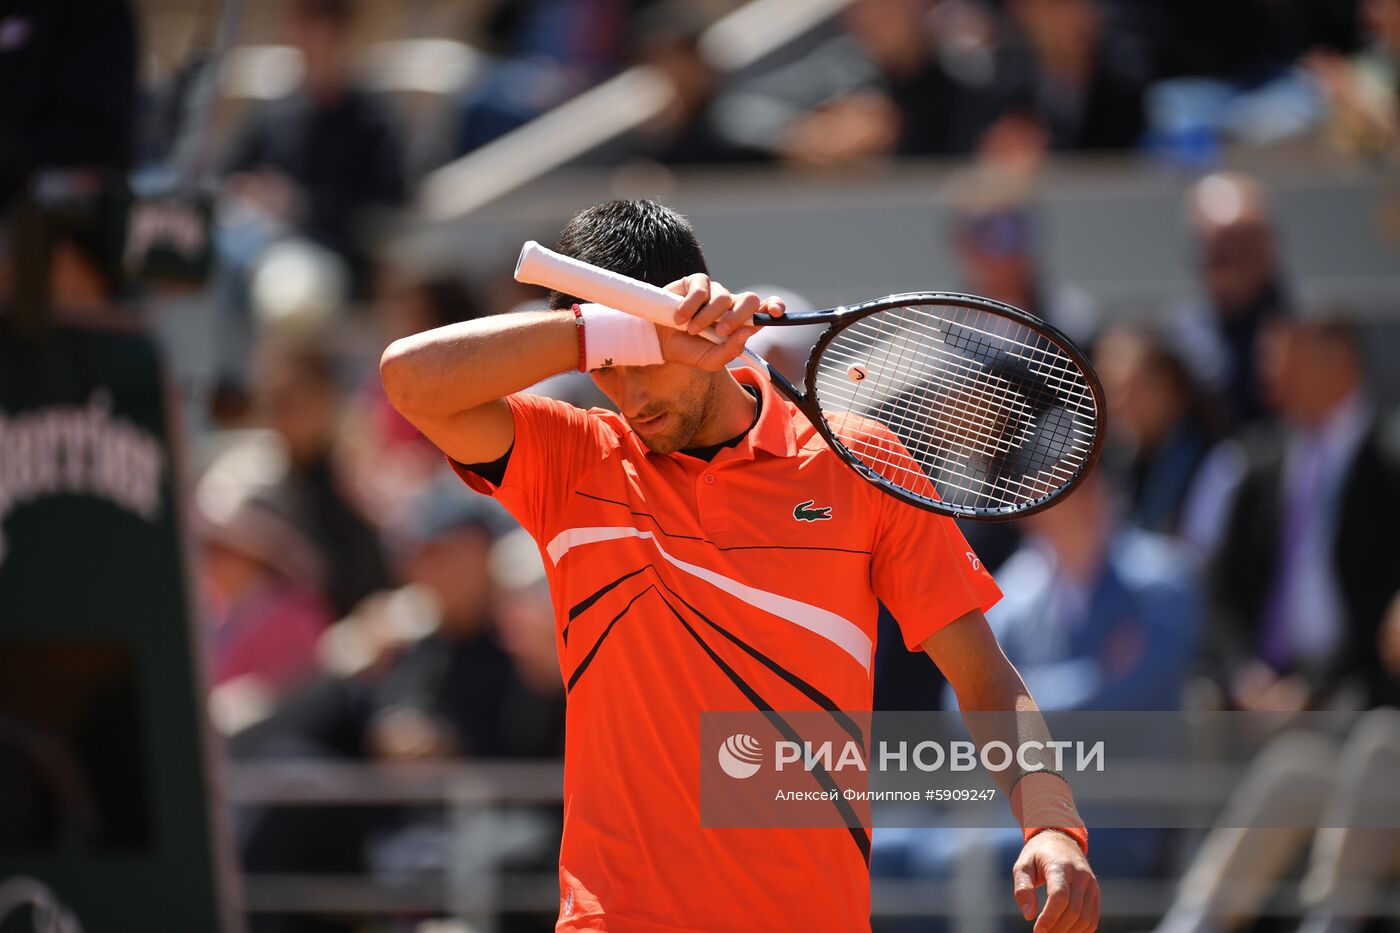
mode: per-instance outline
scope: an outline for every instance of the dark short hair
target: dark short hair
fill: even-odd
[[[611,200],[594,205],[576,214],[563,229],[556,248],[559,253],[660,287],[691,274],[708,272],[702,249],[689,223],[682,215],[652,200]],[[556,291],[550,294],[550,308],[567,308],[580,299]]]

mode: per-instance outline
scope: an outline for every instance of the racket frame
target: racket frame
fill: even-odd
[[[978,296],[954,292],[913,292],[895,294],[845,307],[775,316],[755,315],[755,323],[761,326],[798,326],[824,323],[828,325],[813,345],[804,368],[804,391],[799,389],[758,354],[746,354],[762,363],[771,382],[795,404],[832,449],[856,473],[891,496],[916,507],[957,518],[991,522],[1018,519],[1046,509],[1074,491],[1098,462],[1107,428],[1105,397],[1101,383],[1086,355],[1060,329],[1016,307]],[[1094,402],[1094,437],[1087,455],[1070,479],[1039,499],[1020,505],[1009,505],[992,508],[971,508],[925,499],[884,479],[879,473],[858,459],[833,432],[818,403],[816,385],[822,353],[834,338],[848,326],[870,315],[913,304],[952,306],[990,313],[1011,320],[1045,337],[1074,363],[1085,377]]]
[[[758,314],[753,322],[761,326],[792,326],[828,324],[810,351],[804,374],[805,392],[800,390],[769,363],[746,348],[742,356],[765,371],[771,382],[798,407],[835,453],[862,478],[905,503],[940,514],[982,521],[1003,521],[1023,517],[1045,509],[1073,491],[1096,465],[1106,434],[1106,408],[1102,386],[1089,360],[1065,334],[1050,324],[1016,307],[975,295],[943,291],[899,293],[849,306],[774,316]],[[1039,499],[1020,505],[974,508],[926,499],[891,483],[861,461],[834,435],[817,401],[816,381],[822,352],[842,330],[870,315],[913,304],[955,306],[1000,316],[1040,334],[1066,355],[1085,377],[1095,406],[1095,430],[1088,454],[1070,479]],[[662,325],[675,327],[674,314],[682,299],[679,295],[557,253],[529,240],[523,247],[514,274],[518,281],[545,286],[586,300],[604,304]],[[698,335],[718,344],[724,341],[710,328]]]

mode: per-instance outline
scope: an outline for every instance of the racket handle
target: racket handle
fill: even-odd
[[[657,287],[549,250],[533,240],[525,243],[519,256],[514,277],[519,282],[547,287],[583,300],[609,306],[660,325],[676,328],[675,313],[682,302],[682,296]],[[712,328],[708,328],[698,336],[717,344],[725,342]]]

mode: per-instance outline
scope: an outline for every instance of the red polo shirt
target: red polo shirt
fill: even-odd
[[[496,497],[534,537],[543,551],[556,615],[557,646],[568,696],[559,930],[680,931],[856,930],[869,927],[868,833],[826,828],[703,829],[699,812],[701,710],[870,710],[878,600],[898,618],[909,650],[966,612],[990,607],[1001,594],[951,520],[901,503],[864,481],[834,455],[799,410],[753,370],[739,369],[735,377],[763,393],[760,418],[743,440],[707,462],[685,454],[652,454],[618,414],[528,395],[507,398],[515,420],[515,443],[500,487],[459,468],[470,487]]]

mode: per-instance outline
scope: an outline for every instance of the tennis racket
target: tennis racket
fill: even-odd
[[[1103,388],[1084,354],[1059,330],[1014,307],[966,294],[930,292],[897,294],[846,307],[754,319],[759,326],[829,325],[817,340],[807,361],[803,391],[751,351],[744,354],[801,410],[838,456],[861,476],[894,497],[929,511],[976,520],[1005,520],[1038,512],[1075,489],[1097,460],[1105,433]],[[671,326],[682,296],[556,253],[530,241],[521,252],[514,278]],[[712,329],[701,336],[722,342]]]

